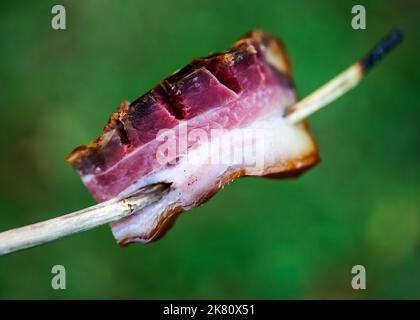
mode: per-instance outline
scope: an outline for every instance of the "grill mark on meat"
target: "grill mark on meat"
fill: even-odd
[[[166,92],[159,83],[150,91],[144,95],[134,101],[130,105],[131,113],[138,119],[146,117],[154,112],[153,105],[158,104],[167,110],[169,114],[177,119],[182,119],[181,115],[176,109],[168,98]]]
[[[122,123],[120,119],[117,119],[115,124],[116,130],[120,138],[121,143],[124,145],[130,146],[130,144],[131,144],[126,130],[123,123]]]
[[[190,64],[199,67],[206,67],[218,80],[222,84],[237,94],[241,93],[242,89],[237,78],[233,74],[231,69],[233,62],[233,56],[231,52],[223,53],[216,53],[209,56],[208,57],[193,59]]]
[[[159,83],[159,85],[162,90],[162,96],[164,96],[166,104],[165,105],[167,111],[177,119],[179,120],[183,120],[184,118],[183,114],[182,113],[179,109],[169,98],[168,92],[165,89],[162,83]]]
[[[170,101],[181,114],[183,119],[190,119],[206,111],[231,102],[237,98],[237,94],[218,80],[211,71],[204,66],[198,66],[190,64],[162,81],[161,85],[166,92]],[[206,94],[209,90],[212,94]]]
[[[191,65],[187,65],[161,81],[160,85],[164,92],[167,99],[172,107],[174,113],[178,114],[179,119],[185,119],[185,112],[182,111],[186,109],[186,106],[182,102],[182,98],[181,100],[177,91],[175,84],[186,76],[190,74],[195,69]]]

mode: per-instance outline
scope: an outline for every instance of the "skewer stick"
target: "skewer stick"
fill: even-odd
[[[318,110],[324,107],[356,86],[362,79],[364,75],[392,49],[400,43],[403,37],[401,32],[397,29],[392,31],[362,59],[352,65],[340,74],[306,97],[288,108],[287,109],[284,115],[287,121],[292,124],[300,122]]]
[[[36,246],[80,232],[88,230],[126,217],[163,197],[171,189],[169,184],[160,183],[143,187],[132,194],[122,199],[114,198],[105,202],[62,216],[34,224],[0,233],[0,256],[16,251]],[[284,116],[289,123],[294,124],[303,120],[316,111],[324,107],[358,84],[363,77],[382,57],[402,40],[402,35],[400,31],[394,30],[370,52],[362,59],[302,100],[291,106],[287,109]]]
[[[14,229],[0,233],[0,255],[4,255],[16,251],[36,246],[61,238],[97,227],[101,225],[110,223],[120,219],[126,217],[163,197],[169,191],[170,185],[161,183],[144,187],[131,194],[127,197],[121,199],[115,198],[109,200],[98,204],[66,215],[23,227]]]

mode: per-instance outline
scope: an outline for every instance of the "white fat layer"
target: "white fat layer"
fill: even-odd
[[[241,169],[245,170],[245,175],[260,175],[267,174],[267,168],[271,169],[270,173],[276,172],[276,167],[281,168],[282,163],[304,157],[314,151],[315,147],[314,142],[302,124],[294,125],[288,124],[281,115],[281,111],[277,109],[274,114],[270,114],[258,119],[246,128],[247,132],[259,132],[259,136],[263,135],[263,161],[257,161],[252,164],[230,163],[209,164],[202,159],[207,150],[211,150],[209,144],[212,142],[203,143],[188,152],[188,156],[181,159],[177,165],[148,175],[122,192],[120,196],[126,195],[148,184],[160,182],[172,182],[171,191],[158,202],[147,207],[123,221],[118,221],[112,225],[112,232],[118,241],[135,237],[147,239],[158,224],[172,208],[179,206],[186,210],[195,207],[201,197],[205,195],[211,190],[218,188],[224,177]],[[253,159],[259,153],[255,150],[261,150],[261,140],[248,139],[243,141],[244,145],[242,149],[244,159]],[[229,141],[218,151],[224,155],[228,155],[234,151],[236,146],[234,141]]]

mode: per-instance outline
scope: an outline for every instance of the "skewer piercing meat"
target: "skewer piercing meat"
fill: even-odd
[[[295,124],[288,123],[283,116],[287,107],[296,103],[296,96],[291,74],[290,62],[282,42],[270,35],[257,30],[249,33],[236,42],[228,51],[193,60],[185,67],[166,78],[152,89],[132,103],[124,102],[112,116],[97,139],[85,146],[78,147],[66,158],[72,165],[97,202],[102,202],[116,196],[124,196],[143,186],[161,182],[171,183],[171,191],[160,200],[129,216],[111,224],[113,235],[121,246],[134,242],[148,242],[158,239],[173,223],[179,213],[192,209],[204,203],[227,183],[240,176],[266,176],[278,178],[295,177],[316,164],[319,160],[318,148],[306,122]]]
[[[318,162],[318,149],[304,119],[327,105],[356,86],[377,63],[403,40],[403,33],[395,28],[373,48],[369,53],[303,99],[297,102],[292,82],[288,58],[280,41],[260,31],[253,31],[234,44],[229,51],[194,60],[187,66],[165,79],[150,91],[132,103],[124,102],[111,117],[100,136],[88,145],[76,148],[67,158],[99,204],[44,221],[0,232],[0,256],[29,248],[109,223],[119,244],[124,245],[134,242],[150,242],[162,236],[180,212],[189,210],[205,202],[229,181],[242,176],[264,176],[282,178],[297,176]]]

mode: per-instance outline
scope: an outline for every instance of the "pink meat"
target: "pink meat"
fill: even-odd
[[[129,217],[112,224],[113,233],[119,243],[148,242],[162,235],[180,212],[191,209],[205,202],[226,183],[237,177],[248,175],[266,175],[282,177],[298,174],[318,162],[318,150],[306,123],[288,125],[282,118],[285,108],[295,102],[296,98],[290,74],[290,64],[280,41],[260,31],[253,31],[234,44],[228,52],[215,54],[205,58],[195,59],[182,69],[169,76],[147,93],[130,104],[124,102],[117,112],[113,114],[100,137],[88,145],[76,148],[67,158],[79,174],[96,201],[101,202],[118,195],[125,195],[144,185],[157,182],[172,182],[172,189],[164,198]],[[235,163],[211,162],[211,155],[201,153],[216,140],[222,143],[224,152],[230,156],[238,146],[238,142],[228,139],[229,134],[238,130],[261,133],[264,138],[264,150],[260,162],[245,163],[243,159]],[[261,144],[255,136],[239,141],[243,157],[254,154]],[[175,152],[163,152],[171,136],[176,142]],[[211,140],[214,132],[223,132],[216,139]]]

